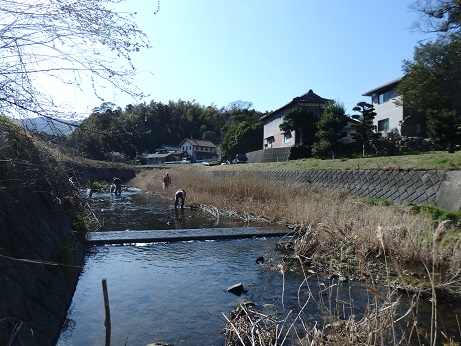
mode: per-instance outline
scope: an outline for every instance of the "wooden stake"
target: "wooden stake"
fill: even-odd
[[[106,335],[105,346],[110,346],[111,332],[110,310],[108,294],[106,278],[103,278],[102,281],[103,293],[104,297],[105,315],[105,320],[104,324],[106,329]]]

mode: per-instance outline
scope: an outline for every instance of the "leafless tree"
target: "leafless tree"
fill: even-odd
[[[53,95],[49,94],[41,83],[48,81],[58,82],[71,87],[82,90],[89,85],[95,95],[103,101],[101,90],[105,87],[110,87],[139,99],[144,95],[132,83],[136,70],[131,60],[132,54],[149,47],[148,37],[138,28],[134,20],[135,13],[124,13],[115,11],[118,5],[125,0],[0,0],[0,113],[22,117],[40,117],[48,121],[60,121],[73,115],[73,111],[53,99]],[[157,13],[160,4],[158,0],[157,7],[153,9],[153,14]]]
[[[438,33],[441,37],[460,29],[461,25],[461,0],[415,0],[409,8],[421,15],[420,19],[415,23],[414,27],[419,30],[426,33]]]

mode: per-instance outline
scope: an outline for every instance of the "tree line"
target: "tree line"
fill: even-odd
[[[251,108],[251,103],[239,101],[233,102],[229,106],[219,108],[215,105],[205,106],[195,102],[179,100],[165,104],[153,101],[136,105],[127,105],[124,109],[112,103],[104,103],[92,111],[91,115],[87,118],[69,135],[64,138],[65,144],[74,149],[84,156],[94,159],[103,160],[112,159],[117,156],[126,160],[131,160],[142,157],[143,154],[152,153],[163,145],[179,145],[183,139],[190,138],[207,140],[221,146],[222,151],[233,157],[236,153],[257,150],[262,146],[262,125],[259,119],[264,114]]]
[[[49,141],[56,141],[78,152],[79,155],[96,160],[123,161],[131,161],[142,158],[144,154],[152,153],[163,145],[177,146],[185,138],[209,140],[220,147],[221,153],[231,158],[238,153],[245,153],[262,149],[263,145],[263,125],[260,118],[268,113],[251,109],[252,103],[237,101],[219,109],[216,105],[205,106],[195,102],[179,100],[167,104],[153,101],[136,105],[127,105],[124,109],[112,103],[103,103],[98,107],[94,108],[90,116],[81,122],[70,135],[46,135]],[[338,101],[327,104],[320,117],[311,114],[302,107],[296,107],[287,111],[280,127],[281,131],[297,131],[309,133],[307,143],[302,142],[292,150],[299,157],[333,158],[363,150],[364,155],[368,150],[368,143],[376,137],[373,124],[374,113],[373,106],[364,102],[359,103],[355,109],[360,113],[352,117],[357,119],[351,126],[356,128],[352,136],[356,143],[345,152],[343,140],[347,134],[343,129],[352,119],[346,115],[344,106]]]

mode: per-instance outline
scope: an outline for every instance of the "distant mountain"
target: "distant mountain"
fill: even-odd
[[[60,121],[46,119],[39,117],[34,118],[18,119],[14,119],[17,123],[31,131],[38,132],[44,132],[48,134],[63,135],[67,135],[73,132],[76,127],[71,125],[76,125],[80,124],[83,120],[66,119],[59,119]]]

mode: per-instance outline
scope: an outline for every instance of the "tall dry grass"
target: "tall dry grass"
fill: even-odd
[[[323,257],[344,259],[352,253],[357,260],[352,265],[365,268],[367,261],[376,257],[387,258],[390,264],[396,266],[397,272],[403,274],[406,264],[420,263],[430,267],[447,269],[447,273],[451,273],[450,284],[457,288],[461,287],[458,280],[461,269],[461,248],[459,240],[455,240],[443,247],[444,242],[439,239],[435,245],[433,236],[436,226],[430,216],[422,213],[415,214],[413,208],[401,206],[372,205],[339,190],[334,191],[316,188],[290,182],[284,182],[262,179],[260,175],[249,172],[236,172],[229,174],[212,173],[199,169],[170,168],[168,171],[173,181],[169,189],[162,189],[162,179],[167,171],[162,169],[143,171],[130,183],[146,192],[158,193],[166,198],[173,199],[174,192],[179,188],[185,189],[187,193],[186,206],[195,205],[216,214],[242,218],[250,222],[253,220],[292,225],[302,231],[295,242],[296,254],[303,257]],[[437,255],[434,257],[434,246],[437,246]]]
[[[279,182],[263,179],[255,173],[235,172],[231,175],[207,172],[199,169],[168,169],[173,185],[168,189],[161,188],[165,170],[142,171],[131,183],[147,193],[155,193],[172,200],[176,190],[180,188],[187,190],[186,205],[205,209],[216,216],[223,215],[242,218],[250,222],[254,220],[286,224],[299,231],[293,241],[296,257],[306,275],[304,264],[306,260],[323,262],[325,270],[341,275],[357,275],[358,272],[370,278],[370,290],[372,298],[368,311],[359,319],[352,315],[339,320],[337,315],[329,314],[329,303],[335,300],[331,287],[324,287],[328,298],[316,300],[311,299],[303,304],[301,311],[312,302],[325,311],[326,321],[331,321],[322,325],[306,326],[299,313],[290,323],[287,318],[278,322],[274,316],[264,315],[250,309],[241,308],[234,319],[229,319],[226,332],[228,345],[284,345],[291,332],[292,344],[308,345],[395,345],[404,343],[405,338],[419,337],[414,324],[398,338],[395,330],[396,322],[404,318],[396,316],[395,290],[389,290],[384,296],[376,287],[370,263],[377,264],[379,256],[378,276],[382,282],[391,286],[400,280],[400,287],[412,285],[413,276],[407,274],[420,264],[420,268],[432,268],[427,271],[428,294],[432,295],[434,307],[429,344],[435,344],[437,336],[436,287],[451,292],[460,292],[461,248],[459,237],[447,237],[452,231],[446,224],[436,232],[436,225],[429,215],[416,213],[412,207],[372,205],[339,190],[331,191],[288,182]],[[390,280],[390,267],[394,268],[399,278]],[[299,324],[304,327],[300,334],[296,329]],[[445,268],[445,276],[435,274]],[[410,308],[406,314],[414,315]],[[419,280],[416,285],[421,289]]]

